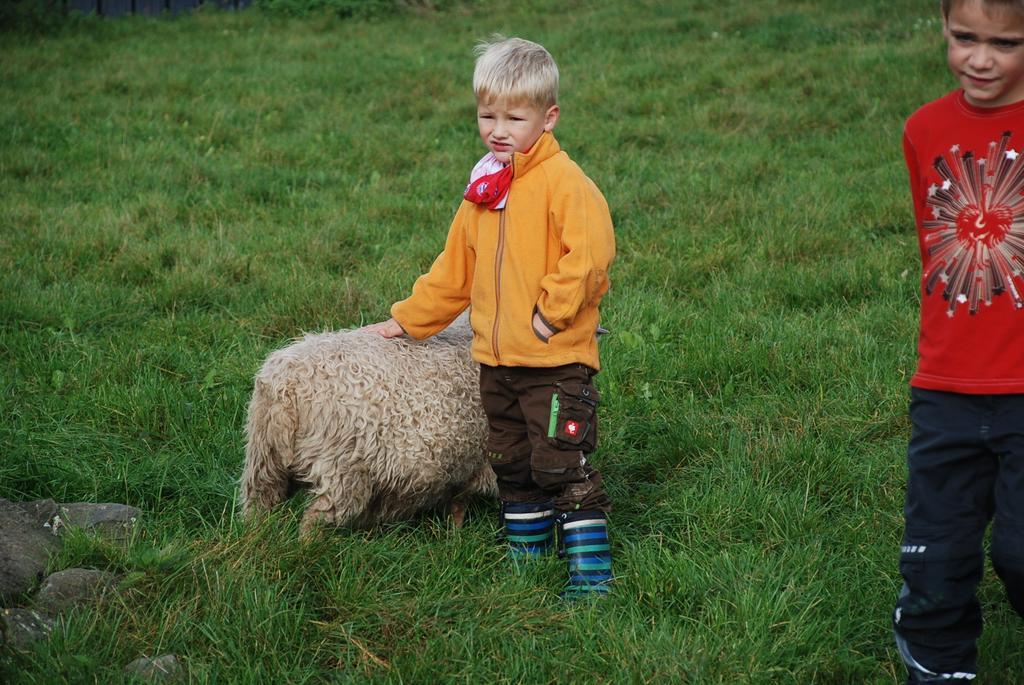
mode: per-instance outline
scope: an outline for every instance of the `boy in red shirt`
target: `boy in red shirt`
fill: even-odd
[[[1024,0],[942,0],[944,35],[948,44],[948,62],[961,88],[921,108],[908,119],[903,137],[923,265],[918,368],[911,381],[911,433],[900,567],[904,583],[893,617],[896,642],[912,683],[972,681],[976,676],[976,641],[982,630],[981,610],[975,592],[983,573],[983,539],[988,522],[993,521],[990,555],[1013,608],[1024,617],[1024,140]]]

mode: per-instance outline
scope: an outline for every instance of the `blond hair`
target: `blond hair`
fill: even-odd
[[[473,88],[478,102],[490,103],[498,99],[504,99],[515,103],[524,102],[543,108],[547,108],[557,104],[559,76],[557,66],[549,52],[542,45],[514,37],[506,37],[495,34],[490,40],[478,43],[475,49],[477,56],[473,78]]]
[[[983,6],[987,8],[1003,8],[1012,10],[1024,16],[1024,0],[981,0]],[[948,19],[951,9],[961,4],[964,0],[941,0],[941,5],[943,16]]]

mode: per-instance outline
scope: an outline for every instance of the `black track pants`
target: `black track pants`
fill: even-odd
[[[976,672],[976,641],[982,630],[981,610],[975,592],[984,570],[983,539],[988,522],[993,521],[990,555],[1013,607],[1024,617],[1024,395],[969,395],[911,388],[910,416],[913,428],[908,450],[908,479],[904,512],[905,526],[899,565],[905,583],[894,614],[894,629],[898,648],[914,679],[922,682],[966,680]]]

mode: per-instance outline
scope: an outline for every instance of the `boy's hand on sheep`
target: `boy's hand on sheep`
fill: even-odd
[[[385,321],[367,325],[358,330],[377,333],[385,338],[392,338],[400,336],[404,334],[404,330],[393,317]]]

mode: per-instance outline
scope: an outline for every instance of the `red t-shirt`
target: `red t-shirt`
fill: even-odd
[[[904,133],[904,150],[909,171],[922,261],[920,333],[917,370],[910,383],[915,387],[972,394],[1024,393],[1024,101],[992,109],[969,105],[960,89],[920,108],[907,121]]]

